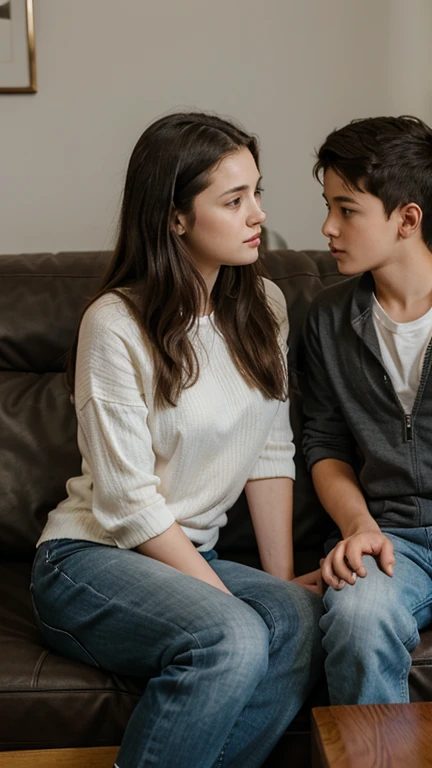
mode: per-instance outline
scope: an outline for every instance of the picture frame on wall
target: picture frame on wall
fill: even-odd
[[[34,21],[34,0],[0,0],[0,93],[37,93]]]

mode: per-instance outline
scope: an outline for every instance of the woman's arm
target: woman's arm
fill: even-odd
[[[290,581],[294,576],[292,534],[292,515],[293,481],[286,477],[276,477],[263,479],[249,480],[245,487],[245,491],[258,546],[262,567],[268,573]]]
[[[292,522],[293,500],[293,479],[295,475],[293,435],[289,415],[289,400],[280,405],[265,447],[246,484],[245,490],[263,569],[270,574],[286,580],[293,580],[313,592],[321,593],[320,570],[297,578],[294,574]],[[287,356],[287,342],[289,327],[285,298],[279,288],[270,281],[266,281],[265,286],[271,304],[279,323],[279,342],[282,354]]]
[[[232,594],[223,583],[205,559],[200,554],[193,544],[183,531],[178,523],[174,522],[169,528],[159,535],[150,539],[135,548],[137,552],[164,563],[180,571],[203,581],[215,587],[228,594]]]
[[[258,546],[262,566],[264,571],[285,580],[294,581],[299,585],[317,594],[322,595],[322,586],[320,569],[296,578],[294,573],[293,552],[292,521],[293,495],[293,480],[285,477],[267,478],[268,479],[249,480],[245,487],[245,491]]]

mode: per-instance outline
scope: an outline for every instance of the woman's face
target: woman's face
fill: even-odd
[[[243,147],[236,152],[225,156],[211,173],[209,186],[194,199],[193,217],[178,214],[175,227],[177,234],[181,236],[205,281],[214,279],[221,265],[234,266],[252,264],[258,257],[258,248],[260,241],[261,224],[265,221],[266,215],[261,206],[260,175],[251,152]]]

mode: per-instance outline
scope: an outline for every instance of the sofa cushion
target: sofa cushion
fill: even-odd
[[[71,344],[80,314],[90,297],[95,293],[107,261],[107,254],[81,253],[77,254],[37,254],[0,256],[0,301],[2,309],[0,317],[0,432],[2,436],[0,455],[2,470],[2,493],[0,499],[0,552],[6,557],[33,557],[35,544],[45,523],[47,514],[65,496],[65,483],[69,477],[79,473],[81,461],[77,446],[75,414],[70,401],[64,374],[67,352]]]

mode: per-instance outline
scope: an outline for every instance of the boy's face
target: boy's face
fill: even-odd
[[[329,211],[322,228],[322,232],[329,240],[329,248],[337,263],[339,272],[346,275],[352,275],[386,266],[397,258],[398,230],[400,220],[400,211],[397,207],[387,219],[382,201],[372,194],[353,189],[339,176],[332,169],[328,169],[324,176],[324,197]]]

